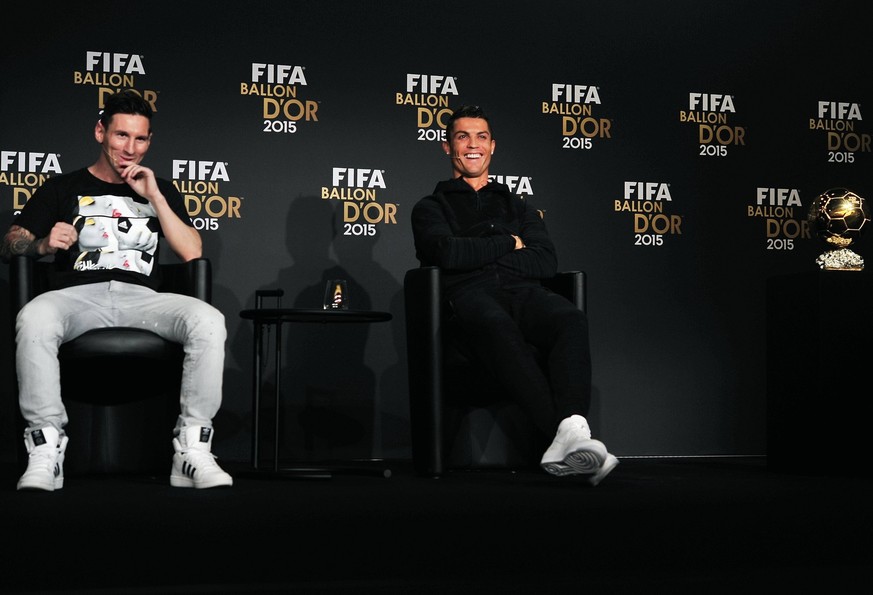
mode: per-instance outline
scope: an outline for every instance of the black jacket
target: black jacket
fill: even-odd
[[[449,293],[476,286],[507,287],[539,284],[539,280],[555,276],[557,269],[556,252],[541,215],[529,202],[511,193],[506,185],[491,181],[477,192],[460,177],[437,183],[434,193],[421,199],[413,209],[411,217],[417,258],[422,266],[438,266],[443,270],[444,290]],[[514,251],[515,241],[512,235],[520,236],[526,248]]]

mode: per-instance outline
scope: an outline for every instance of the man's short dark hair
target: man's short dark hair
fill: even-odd
[[[104,128],[108,128],[110,121],[115,114],[139,115],[146,117],[150,121],[153,115],[153,111],[149,103],[137,92],[131,89],[127,89],[116,92],[105,100],[104,107],[101,113],[100,120]]]
[[[453,132],[453,127],[456,120],[460,118],[474,118],[486,120],[489,132],[493,138],[494,134],[490,122],[489,118],[483,109],[477,105],[462,105],[453,112],[449,118],[446,129],[447,131],[448,139],[451,140],[451,136]]]

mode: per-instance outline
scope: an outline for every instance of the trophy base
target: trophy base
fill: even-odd
[[[823,253],[816,258],[816,262],[822,270],[864,271],[864,262],[861,256],[849,249],[844,248],[828,251]]]

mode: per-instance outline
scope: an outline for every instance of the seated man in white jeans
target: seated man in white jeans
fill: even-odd
[[[165,244],[184,262],[202,256],[202,240],[187,214],[182,196],[169,181],[161,179],[140,163],[150,147],[152,108],[137,92],[126,89],[109,97],[93,132],[101,150],[98,159],[91,166],[47,179],[16,217],[0,245],[0,256],[7,262],[12,255],[53,256],[59,287],[39,295],[22,308],[16,320],[16,368],[18,377],[20,410],[27,425],[24,438],[29,462],[17,485],[19,490],[55,490],[64,487],[63,464],[68,439],[64,429],[69,419],[60,393],[59,345],[95,328],[118,326],[145,328],[169,340],[183,344],[185,353],[180,399],[181,411],[173,432],[174,453],[169,484],[175,487],[207,488],[233,485],[232,477],[219,467],[212,452],[212,420],[221,405],[226,331],[224,317],[216,308],[194,297],[156,292],[160,282],[158,262],[160,244]],[[76,222],[86,215],[79,210],[88,205],[87,217],[93,228],[103,230],[100,249],[95,253],[92,239],[80,245]],[[158,233],[137,234],[135,238],[117,237],[133,228],[154,230]],[[131,370],[131,381],[136,383],[136,375],[147,371]],[[135,207],[122,212],[112,204]],[[94,253],[112,257],[93,258]]]

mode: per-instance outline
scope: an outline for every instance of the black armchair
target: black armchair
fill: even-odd
[[[452,339],[451,329],[443,318],[441,294],[441,270],[437,267],[422,267],[407,271],[404,279],[412,450],[414,468],[417,474],[427,476],[440,476],[449,468],[504,467],[522,467],[537,464],[542,453],[532,450],[535,443],[533,427],[515,403],[508,402],[495,389],[496,381],[486,377],[471,365],[470,360]],[[560,273],[542,284],[572,301],[581,310],[586,311],[586,274],[582,271],[569,271]]]
[[[90,331],[62,345],[59,350],[62,393],[70,421],[67,429],[71,437],[66,456],[65,472],[122,472],[143,471],[168,472],[172,453],[171,431],[179,412],[179,395],[184,354],[181,345],[164,339],[146,330],[131,328],[104,328]],[[48,261],[38,261],[22,256],[14,256],[10,262],[11,303],[13,327],[16,314],[29,300],[52,287],[53,264]],[[212,298],[211,262],[202,257],[188,262],[161,265],[162,284],[159,290],[189,295],[210,303]],[[101,386],[119,386],[119,391],[94,390],[94,364],[99,360]],[[137,377],[137,382],[131,384],[129,374],[124,373],[132,368],[150,371]],[[23,441],[20,441],[20,455],[24,453]]]

